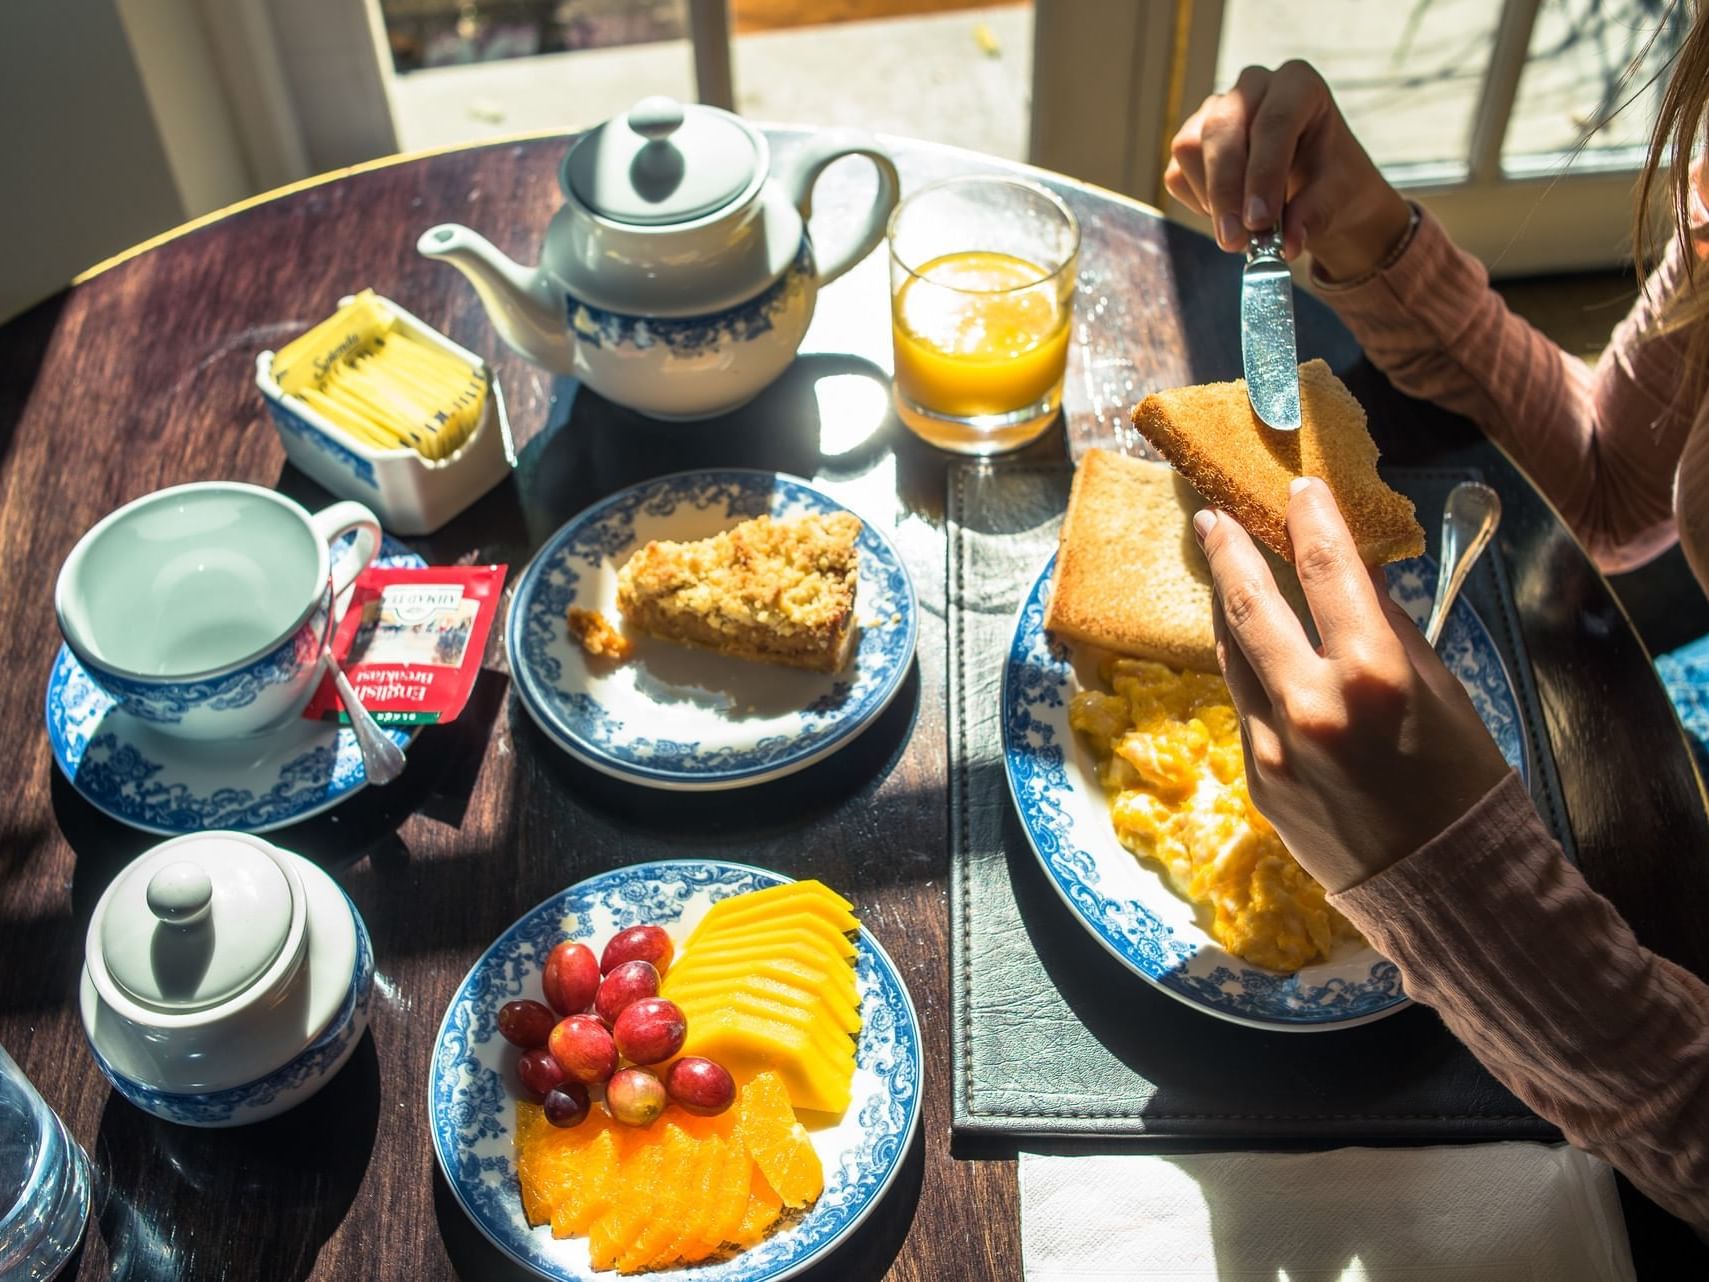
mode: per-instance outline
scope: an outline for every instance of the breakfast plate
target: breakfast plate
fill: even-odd
[[[1201,927],[1190,904],[1171,890],[1154,864],[1142,864],[1117,838],[1091,749],[1069,725],[1069,699],[1098,678],[1093,661],[1043,630],[1055,562],[1053,554],[1022,603],[1005,666],[1000,700],[1006,776],[1023,826],[1050,882],[1082,925],[1125,966],[1172,997],[1235,1023],[1279,1031],[1322,1031],[1370,1022],[1408,1005],[1396,967],[1356,938],[1337,947],[1326,960],[1287,974],[1258,967],[1228,952]],[[1525,740],[1513,685],[1494,643],[1473,608],[1461,597],[1451,613],[1437,651],[1465,688],[1506,760],[1526,776]],[[1435,562],[1425,556],[1386,567],[1390,594],[1420,624],[1428,614],[1436,578]]]
[[[83,798],[110,817],[147,832],[171,836],[214,829],[263,833],[319,814],[359,791],[368,783],[353,730],[329,722],[295,719],[271,731],[239,739],[203,742],[174,738],[117,708],[112,697],[96,686],[68,647],[61,645],[49,678],[44,713],[52,752],[59,769]],[[427,563],[403,545],[387,537],[375,564],[420,567]],[[410,743],[415,727],[395,727],[384,730],[402,747]]]
[[[850,742],[888,707],[911,666],[917,634],[917,605],[908,573],[896,549],[877,527],[864,522],[858,541],[859,566],[854,653],[841,672],[826,674],[752,662],[634,634],[635,656],[623,663],[590,659],[566,629],[570,607],[595,610],[615,621],[617,571],[631,553],[652,539],[698,541],[760,514],[784,517],[846,510],[836,500],[798,479],[767,471],[729,469],[668,475],[623,490],[582,511],[547,541],[518,581],[506,625],[507,653],[521,703],[546,735],[578,761],[625,781],[671,790],[717,790],[762,783],[801,770]]]
[[[540,903],[506,930],[482,955],[459,986],[440,1026],[430,1064],[428,1098],[435,1153],[453,1194],[477,1227],[502,1253],[551,1282],[578,1282],[612,1275],[591,1270],[587,1238],[554,1238],[546,1226],[531,1230],[522,1210],[514,1151],[516,1049],[497,1033],[497,1014],[507,1000],[539,994],[543,958],[562,938],[594,943],[620,929],[647,922],[663,926],[679,945],[715,901],[792,880],[774,872],[721,860],[685,859],[641,864],[600,873]],[[852,1102],[836,1123],[809,1132],[826,1174],[823,1192],[803,1213],[747,1250],[719,1262],[654,1272],[650,1277],[718,1282],[772,1282],[793,1276],[831,1253],[863,1221],[894,1181],[920,1121],[922,1060],[918,1021],[908,992],[890,957],[863,927],[857,940],[856,977],[862,1022],[856,1041]]]

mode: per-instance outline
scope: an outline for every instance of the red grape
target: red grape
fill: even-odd
[[[599,985],[594,1001],[596,1014],[610,1027],[614,1027],[619,1016],[626,1007],[637,1000],[656,997],[659,991],[660,979],[658,970],[649,962],[636,960],[620,964],[607,975]]]
[[[644,1126],[657,1119],[664,1110],[667,1100],[665,1089],[656,1077],[642,1069],[630,1068],[621,1070],[612,1077],[606,1088],[606,1103],[614,1119],[629,1126]]]
[[[623,963],[634,960],[647,961],[662,975],[667,970],[674,954],[674,947],[669,936],[661,927],[654,925],[639,925],[626,929],[615,936],[606,944],[600,959],[601,971],[607,974]]]
[[[544,969],[543,984],[546,1000],[560,1016],[585,1012],[592,1003],[600,982],[599,961],[585,944],[566,941],[557,945],[549,955]]]
[[[517,1064],[517,1076],[525,1092],[537,1103],[549,1092],[569,1080],[566,1072],[546,1048],[537,1048],[529,1051],[520,1057]]]
[[[612,1032],[618,1052],[636,1064],[654,1064],[668,1059],[680,1050],[686,1037],[686,1017],[673,1001],[654,997],[640,999],[626,1006],[618,1017]]]
[[[545,1045],[558,1017],[545,1005],[532,999],[507,1002],[498,1012],[497,1025],[500,1033],[508,1041],[524,1050],[531,1050]]]
[[[590,1110],[590,1101],[586,1087],[578,1082],[567,1082],[547,1093],[544,1100],[544,1110],[547,1120],[556,1127],[566,1128],[578,1125],[587,1117]]]
[[[720,1065],[708,1059],[697,1057],[686,1057],[671,1064],[665,1075],[664,1084],[669,1098],[691,1113],[710,1116],[724,1112],[735,1100],[735,1087],[731,1075]]]
[[[550,1053],[570,1078],[585,1084],[602,1083],[609,1079],[617,1067],[617,1051],[612,1035],[596,1016],[583,1014],[567,1016],[552,1029],[548,1044]]]

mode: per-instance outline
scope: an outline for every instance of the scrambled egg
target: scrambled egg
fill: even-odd
[[[1259,966],[1286,972],[1326,958],[1337,941],[1359,937],[1353,927],[1325,901],[1325,892],[1293,859],[1268,821],[1253,807],[1247,792],[1238,720],[1222,678],[1137,659],[1106,658],[1100,670],[1114,692],[1084,691],[1072,696],[1068,720],[1093,748],[1118,838],[1127,849],[1160,865],[1172,887],[1194,905],[1207,932],[1231,953]]]

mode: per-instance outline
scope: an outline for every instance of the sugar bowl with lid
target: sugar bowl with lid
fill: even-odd
[[[354,905],[332,878],[311,862],[249,834],[215,831],[187,835],[158,844],[123,870],[98,900],[89,929],[80,988],[81,1017],[96,1061],[116,1090],[135,1105],[170,1122],[223,1128],[263,1120],[303,1102],[326,1084],[350,1057],[367,1026],[374,970],[372,942]]]

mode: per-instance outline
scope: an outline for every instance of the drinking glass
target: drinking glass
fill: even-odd
[[[903,200],[892,216],[888,231],[892,324],[895,357],[894,398],[899,418],[922,439],[949,451],[982,456],[1019,448],[1039,436],[1060,412],[1081,231],[1073,214],[1059,198],[1041,186],[1014,178],[978,175],[952,179],[925,188]]]
[[[56,1275],[75,1249],[83,1233],[90,1206],[90,1182],[88,1158],[9,1055],[0,1046],[0,1278],[6,1282],[47,1279]]]

